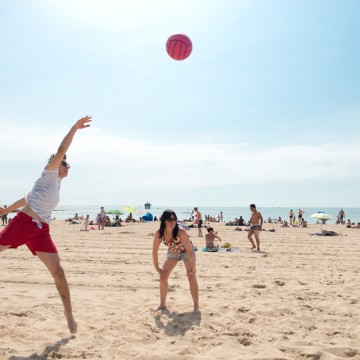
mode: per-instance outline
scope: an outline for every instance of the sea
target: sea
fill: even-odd
[[[52,217],[58,220],[63,220],[74,217],[76,213],[80,216],[90,215],[90,219],[95,219],[100,210],[100,205],[60,205],[52,212]],[[203,216],[208,215],[217,218],[218,214],[222,211],[224,222],[230,221],[241,216],[247,221],[251,215],[248,207],[224,207],[219,206],[215,207],[198,207]],[[138,219],[148,211],[154,216],[160,217],[164,210],[171,209],[176,213],[179,220],[189,219],[193,210],[193,206],[172,206],[152,205],[150,210],[145,210],[143,206],[131,206],[136,210],[133,214],[134,219]],[[316,207],[305,207],[301,209],[304,211],[303,217],[310,224],[316,223],[317,219],[310,217],[313,213],[323,212],[331,216],[333,219],[326,222],[335,224],[340,208]],[[265,221],[269,219],[276,220],[280,217],[287,220],[289,219],[289,212],[291,208],[287,207],[258,207],[258,211],[260,211]],[[360,222],[360,208],[344,208],[346,221],[348,218],[354,223]],[[104,205],[105,210],[121,210],[124,214],[119,217],[125,219],[130,212],[124,210],[123,205]],[[296,218],[298,213],[298,208],[292,208]],[[111,219],[114,215],[109,215]]]

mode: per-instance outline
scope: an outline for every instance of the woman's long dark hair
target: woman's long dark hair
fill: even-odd
[[[160,236],[161,239],[164,235],[165,228],[166,226],[165,224],[166,220],[172,218],[170,217],[174,217],[177,221],[177,217],[175,212],[171,210],[165,210],[162,215],[161,218],[160,226],[159,230]],[[179,227],[176,221],[176,225],[174,229],[173,230],[172,238],[175,239],[176,239],[179,233]]]

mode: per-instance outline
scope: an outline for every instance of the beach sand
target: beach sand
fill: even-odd
[[[108,228],[83,232],[80,225],[69,225],[63,221],[53,221],[52,236],[57,246],[70,284],[75,318],[78,323],[78,332],[74,337],[68,332],[61,302],[50,275],[40,261],[24,247],[1,253],[0,268],[1,275],[0,292],[0,359],[157,359],[322,359],[360,359],[360,301],[359,262],[360,254],[359,229],[348,229],[340,225],[325,225],[324,229],[340,232],[342,236],[324,237],[308,235],[320,231],[320,225],[312,225],[308,228],[282,228],[278,225],[265,224],[265,229],[276,228],[275,232],[261,231],[262,253],[251,253],[246,231],[237,231],[222,224],[214,225],[220,236],[241,251],[230,253],[202,253],[204,238],[198,238],[196,228],[188,231],[197,247],[197,272],[200,289],[200,313],[192,313],[192,302],[183,264],[179,264],[171,275],[167,310],[155,313],[150,309],[159,304],[159,286],[158,275],[153,268],[151,251],[153,235],[160,223],[136,224],[119,228]],[[167,249],[161,245],[160,259],[164,258]]]

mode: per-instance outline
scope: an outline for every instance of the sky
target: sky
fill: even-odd
[[[356,0],[153,0],[10,0],[0,0],[0,204],[11,204],[31,189],[47,161],[76,120],[86,115],[94,117],[90,128],[78,131],[68,152],[69,177],[62,181],[61,205],[114,204],[152,204],[176,206],[246,206],[253,202],[261,206],[320,207],[360,207],[360,153],[358,140],[360,127],[360,53],[358,37],[360,33],[360,2]],[[185,61],[175,61],[166,54],[165,43],[170,35],[186,33],[193,42],[193,52]]]

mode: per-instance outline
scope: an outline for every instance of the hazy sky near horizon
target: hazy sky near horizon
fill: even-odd
[[[360,53],[358,37],[360,33],[360,3],[356,0],[293,0],[196,0],[122,0],[16,0],[8,1],[0,0],[0,145],[0,205],[12,203],[32,188],[50,154],[56,150],[63,137],[76,120],[85,115],[93,116],[92,127],[78,132],[68,153],[70,176],[63,180],[60,205],[83,204],[142,204],[147,201],[158,205],[245,206],[253,202],[262,206],[314,206],[359,207],[360,154],[358,137],[360,128]],[[174,61],[165,52],[167,36],[185,32],[193,41],[193,54],[185,61]]]

